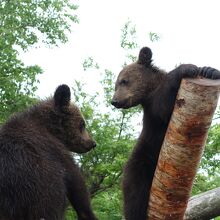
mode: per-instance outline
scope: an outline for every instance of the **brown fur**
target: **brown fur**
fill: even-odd
[[[118,108],[129,108],[141,104],[144,112],[143,123],[143,128],[139,138],[129,159],[125,166],[123,178],[124,212],[126,220],[147,220],[146,213],[151,185],[160,150],[166,131],[174,105],[176,97],[180,84],[182,78],[187,77],[195,77],[198,75],[213,79],[219,79],[220,75],[219,71],[210,67],[199,68],[194,65],[189,64],[181,65],[179,67],[168,73],[165,72],[152,65],[152,53],[150,49],[146,47],[141,49],[138,60],[134,63],[127,66],[121,71],[116,81],[115,92],[112,102],[113,105]]]
[[[53,98],[40,102],[36,105],[21,113],[16,114],[1,127],[0,132],[0,219],[9,220],[63,220],[68,199],[75,209],[80,220],[95,220],[96,218],[91,209],[89,197],[84,180],[78,167],[74,161],[71,152],[81,153],[86,152],[95,147],[95,143],[86,130],[84,120],[78,108],[74,105],[70,103],[70,92],[69,87],[65,85],[61,85],[56,90]]]

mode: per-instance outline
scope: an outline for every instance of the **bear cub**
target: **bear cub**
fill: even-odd
[[[143,119],[143,128],[131,155],[124,169],[122,187],[124,199],[124,212],[126,220],[146,220],[146,214],[148,203],[150,190],[160,150],[168,125],[174,106],[176,97],[182,78],[187,77],[204,77],[212,79],[220,79],[220,72],[214,68],[208,67],[200,68],[194,65],[190,64],[181,65],[175,69],[168,73],[161,70],[152,64],[152,53],[149,47],[145,47],[140,50],[137,62],[127,65],[119,74],[115,86],[115,93],[112,100],[112,104],[117,108],[122,108],[126,109],[138,105],[142,105],[144,114]]]
[[[88,133],[85,127],[85,122],[81,113],[75,105],[70,103],[70,88],[66,85],[60,85],[56,90],[53,97],[34,105],[24,112],[18,113],[11,117],[0,129],[0,220],[64,220],[64,213],[68,203],[68,200],[76,211],[79,220],[97,220],[91,209],[90,201],[86,186],[80,170],[74,161],[71,152],[82,153],[89,151],[97,145]]]

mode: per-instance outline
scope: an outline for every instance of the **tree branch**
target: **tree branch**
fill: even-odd
[[[186,220],[205,220],[210,219],[215,217],[220,216],[220,187],[213,189],[195,196],[191,197],[188,203],[184,218]]]

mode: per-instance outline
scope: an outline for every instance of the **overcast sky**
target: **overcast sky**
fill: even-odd
[[[33,49],[21,56],[26,64],[37,64],[43,68],[44,73],[40,78],[40,82],[39,89],[37,94],[42,98],[51,94],[57,86],[62,83],[66,83],[71,86],[73,81],[82,77],[91,85],[96,81],[97,75],[90,75],[83,73],[82,64],[84,58],[91,56],[104,68],[112,69],[117,74],[121,69],[124,59],[120,43],[121,30],[128,18],[136,25],[138,37],[138,43],[141,47],[148,46],[153,50],[154,64],[168,71],[174,68],[176,64],[183,63],[192,63],[201,66],[212,66],[220,70],[220,0],[137,0],[133,1],[129,0],[79,0],[74,2],[80,6],[77,12],[80,22],[78,25],[74,25],[68,43],[57,48],[53,49]],[[156,32],[160,37],[159,41],[153,43],[149,41],[148,32]]]

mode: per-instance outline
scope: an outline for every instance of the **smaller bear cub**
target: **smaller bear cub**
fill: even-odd
[[[89,194],[79,168],[74,161],[70,152],[83,153],[88,151],[97,146],[88,133],[85,127],[85,122],[80,111],[75,105],[70,103],[70,88],[66,85],[60,85],[56,90],[53,98],[42,101],[23,112],[15,114],[0,129],[0,219],[9,220],[64,220],[64,214],[69,200],[76,211],[79,220],[97,220],[91,209]]]

